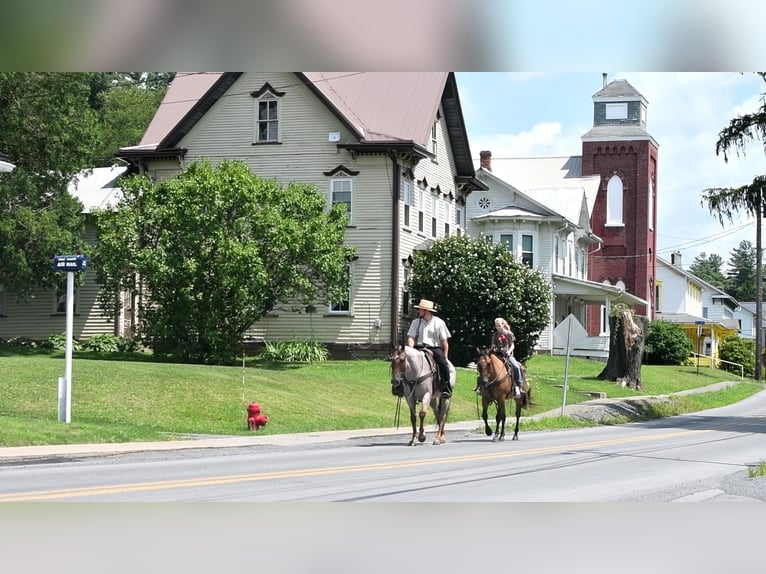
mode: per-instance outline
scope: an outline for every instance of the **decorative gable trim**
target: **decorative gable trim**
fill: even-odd
[[[355,176],[359,174],[359,171],[352,170],[346,167],[342,164],[341,164],[329,171],[322,172],[324,173],[322,174],[328,177],[332,177],[336,176],[340,173],[351,176]]]
[[[250,93],[253,98],[260,98],[263,94],[268,92],[278,97],[284,96],[286,92],[284,91],[281,92],[272,87],[269,82],[266,82],[261,88]]]

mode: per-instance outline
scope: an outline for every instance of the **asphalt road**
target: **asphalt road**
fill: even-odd
[[[373,502],[438,501],[461,502],[579,502],[592,501],[637,502],[766,502],[766,478],[748,478],[748,469],[766,458],[766,390],[735,405],[709,411],[647,422],[564,430],[521,433],[519,441],[491,442],[474,422],[449,425],[446,445],[431,445],[432,428],[427,442],[408,448],[409,430],[401,428],[275,436],[222,437],[160,443],[43,447],[0,449],[0,502],[43,501],[313,502],[320,501]],[[614,404],[597,405],[596,401],[577,409],[615,409]]]

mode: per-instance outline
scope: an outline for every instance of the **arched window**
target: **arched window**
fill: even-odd
[[[609,180],[607,186],[607,204],[606,225],[623,225],[623,184],[621,178],[614,174]]]

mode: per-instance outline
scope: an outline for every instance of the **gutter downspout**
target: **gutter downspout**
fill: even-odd
[[[399,278],[400,256],[400,227],[398,201],[400,182],[400,172],[394,149],[389,151],[389,156],[392,162],[392,232],[391,239],[392,243],[391,254],[391,280],[390,315],[390,345],[392,346],[398,343],[399,321]]]

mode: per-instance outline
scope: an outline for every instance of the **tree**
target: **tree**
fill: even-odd
[[[693,342],[686,334],[681,326],[666,320],[652,320],[648,325],[645,340],[643,362],[647,364],[666,365],[681,365],[690,355],[693,350]]]
[[[606,365],[597,378],[604,380],[616,381],[625,386],[642,390],[641,375],[641,365],[648,322],[647,317],[634,315],[631,309],[624,305],[617,304],[613,309],[609,318],[610,336],[610,346]]]
[[[452,334],[450,342],[450,359],[456,364],[466,365],[476,357],[475,348],[489,345],[495,317],[501,316],[508,320],[517,339],[515,353],[518,360],[523,362],[530,356],[541,330],[548,325],[551,300],[551,288],[539,272],[516,260],[504,245],[465,236],[452,236],[434,242],[428,250],[415,253],[410,288],[414,301],[423,298],[433,300],[438,306],[438,313],[446,322]]]
[[[753,245],[750,241],[742,240],[737,248],[733,249],[730,255],[727,287],[726,291],[739,301],[756,301],[756,260],[755,249]]]
[[[170,73],[131,73],[95,73],[91,80],[91,105],[98,112],[102,134],[102,145],[94,158],[94,165],[111,165],[120,148],[138,144],[150,123],[161,101],[174,74]]]
[[[763,186],[766,181],[766,176],[756,176],[751,184],[735,188],[710,188],[703,191],[702,204],[707,203],[711,213],[716,213],[722,226],[724,217],[732,223],[734,211],[744,210],[756,219],[756,355],[755,378],[760,382],[762,375],[762,280],[761,215],[763,207]],[[727,163],[729,153],[732,149],[738,154],[745,155],[746,145],[757,139],[766,144],[766,98],[761,97],[761,106],[756,112],[739,116],[730,120],[729,125],[721,130],[716,145],[716,155],[722,154]],[[762,80],[766,81],[766,72],[758,72]]]
[[[712,253],[708,256],[702,251],[695,259],[688,271],[701,279],[722,290],[727,291],[727,279],[722,270],[723,260],[718,254]]]
[[[83,238],[84,222],[81,204],[67,193],[68,183],[75,174],[87,167],[100,141],[97,118],[88,103],[89,75],[77,73],[0,73],[0,148],[17,167],[0,178],[0,282],[7,291],[15,292],[22,301],[30,297],[34,287],[54,288],[62,281],[62,274],[52,270],[53,256],[86,249]]]
[[[155,184],[142,176],[132,176],[122,183],[124,198],[115,211],[98,213],[99,243],[93,256],[93,267],[104,288],[99,302],[109,315],[117,312],[118,295],[122,289],[147,294],[140,304],[141,335],[157,353],[169,353],[189,362],[227,363],[237,357],[243,333],[256,321],[281,305],[302,310],[309,303],[348,299],[347,265],[352,252],[344,244],[347,218],[344,205],[338,203],[326,211],[325,198],[315,186],[292,183],[283,188],[276,181],[258,178],[243,161],[223,161],[215,169],[207,159],[192,163],[177,177]]]

